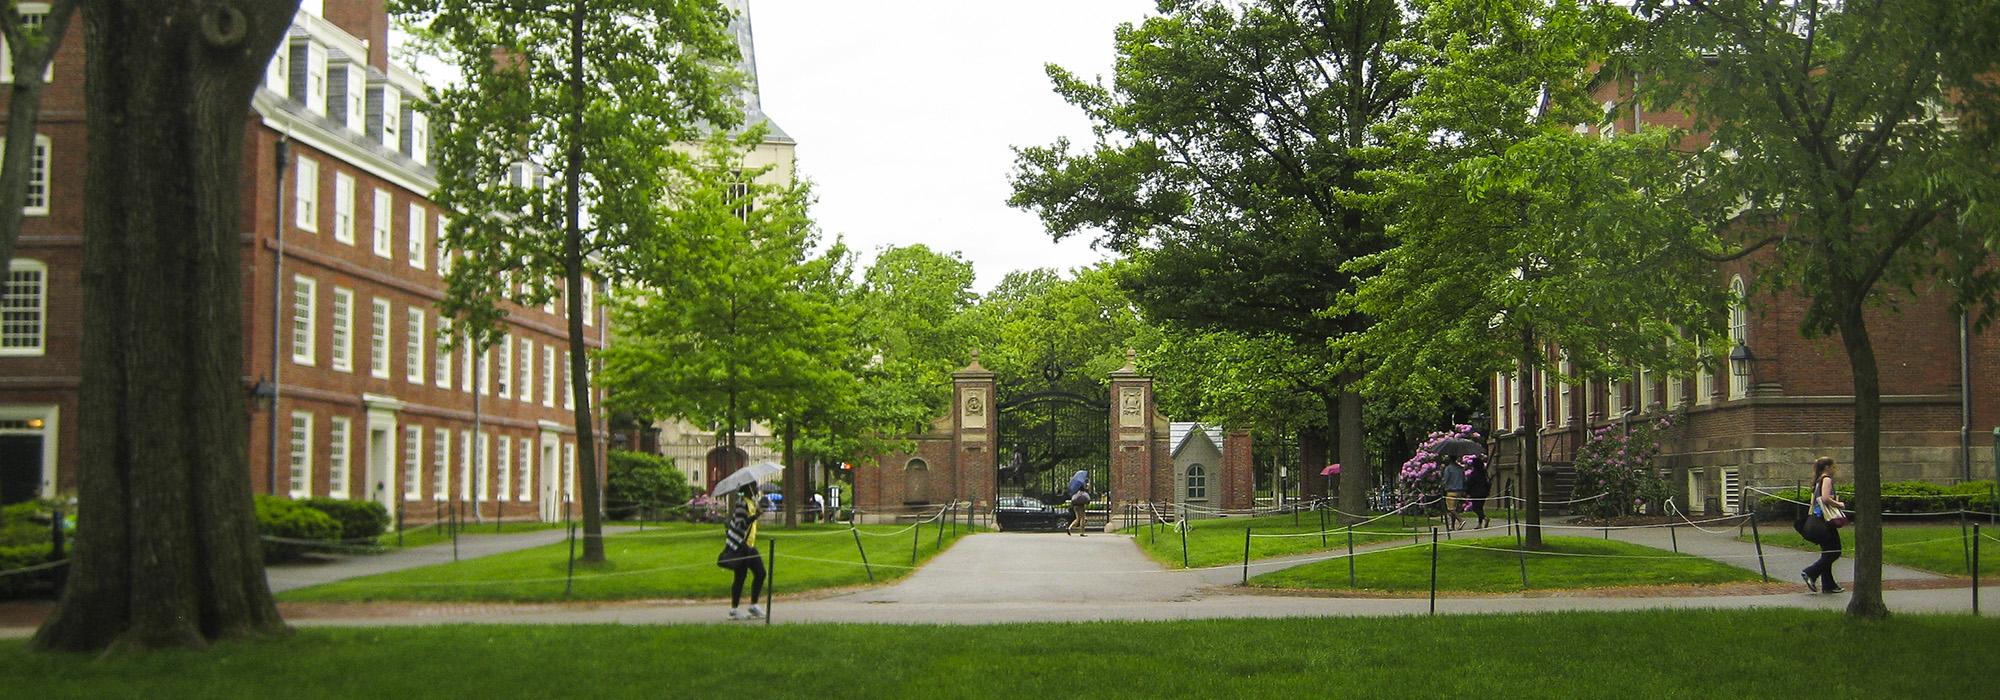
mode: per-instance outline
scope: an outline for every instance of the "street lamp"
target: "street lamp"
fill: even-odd
[[[1473,432],[1479,435],[1483,441],[1487,435],[1488,421],[1487,415],[1482,411],[1475,411],[1468,419],[1468,424]]]
[[[1743,340],[1739,340],[1728,356],[1731,364],[1732,374],[1737,378],[1746,382],[1751,375],[1751,364],[1756,359]]]

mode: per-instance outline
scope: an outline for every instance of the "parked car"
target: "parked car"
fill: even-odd
[[[723,502],[706,494],[700,494],[686,503],[686,514],[690,522],[705,523],[713,523],[722,522],[727,514],[723,506]]]
[[[1035,498],[1023,496],[1010,496],[998,498],[995,513],[997,528],[1003,531],[1038,530],[1057,530],[1065,528],[1069,522],[1070,515],[1067,509],[1048,505]]]

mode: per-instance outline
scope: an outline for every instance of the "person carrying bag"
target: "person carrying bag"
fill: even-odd
[[[1844,510],[1846,504],[1837,499],[1834,484],[1835,465],[1831,457],[1820,457],[1815,461],[1814,487],[1803,534],[1807,539],[1820,547],[1821,558],[1800,572],[1808,588],[1812,592],[1840,593],[1845,591],[1837,584],[1832,571],[1833,564],[1841,555],[1843,546],[1838,529],[1850,521]]]
[[[734,573],[731,591],[731,607],[727,618],[734,620],[759,618],[763,616],[763,610],[757,603],[761,596],[766,576],[766,571],[761,554],[756,547],[756,527],[759,514],[756,501],[756,484],[752,482],[739,489],[732,499],[733,503],[725,528],[725,547],[718,556],[717,565]],[[745,611],[740,605],[746,575],[754,576],[752,581],[751,604]]]

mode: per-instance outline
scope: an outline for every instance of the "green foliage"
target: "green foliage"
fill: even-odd
[[[1318,511],[1247,518],[1212,518],[1188,520],[1186,559],[1188,566],[1197,568],[1242,562],[1245,527],[1261,535],[1306,535],[1322,531]],[[1323,544],[1321,537],[1312,536],[1253,538],[1252,560],[1319,552],[1345,551],[1347,532],[1338,525],[1330,512],[1325,527],[1329,529]],[[1182,568],[1183,550],[1180,535],[1172,525],[1163,524],[1155,528],[1140,527],[1122,530],[1134,537],[1141,550],[1154,561],[1171,568]],[[1433,522],[1425,518],[1390,517],[1356,529],[1353,537],[1357,546],[1387,541],[1408,540],[1415,526],[1428,527]]]
[[[33,544],[47,544],[51,538],[50,527],[52,508],[50,502],[31,500],[0,507],[0,546],[9,546]]]
[[[50,502],[32,500],[0,507],[0,571],[8,571],[30,567],[50,561],[53,551]],[[56,573],[52,571],[44,574],[19,574],[0,577],[0,601],[34,591],[42,582],[51,580]]]
[[[1544,549],[1528,554],[1528,589],[1570,589],[1679,584],[1713,584],[1758,581],[1757,572],[1720,562],[1628,543],[1587,538],[1545,537]],[[1519,556],[1510,537],[1441,541],[1437,559],[1437,584],[1440,591],[1523,591]],[[1420,591],[1429,589],[1431,568],[1430,541],[1362,555],[1355,563],[1359,590]],[[1251,585],[1276,588],[1348,589],[1348,561],[1333,560],[1295,567],[1251,578]]]
[[[383,534],[391,523],[391,516],[383,505],[374,501],[362,501],[328,498],[307,498],[296,502],[328,515],[339,525],[338,539],[350,543],[359,543],[371,540]]]
[[[642,452],[613,450],[608,453],[607,512],[615,519],[629,519],[642,516],[657,520],[666,509],[679,507],[690,498],[691,488],[685,473],[676,467],[673,459]]]
[[[1609,426],[1594,430],[1584,445],[1578,449],[1573,463],[1577,474],[1571,498],[1582,499],[1605,495],[1582,504],[1589,514],[1601,517],[1611,517],[1635,513],[1641,506],[1659,508],[1671,494],[1653,461],[1660,454],[1662,434],[1673,425],[1668,417],[1654,421],[1645,421],[1615,430]]]
[[[1916,481],[1886,482],[1881,487],[1883,513],[1953,513],[1962,508],[1969,511],[1994,512],[1993,482],[1989,480],[1963,482],[1950,486],[1942,486],[1928,482]],[[1771,491],[1758,499],[1758,512],[1773,517],[1790,517],[1797,503],[1809,503],[1812,496],[1809,485]],[[1837,498],[1852,505],[1855,497],[1853,484],[1837,485],[1835,489]]]
[[[0,572],[22,569],[45,563],[51,560],[53,552],[50,543],[0,546]],[[0,600],[12,599],[35,591],[43,582],[51,580],[56,571],[0,576]]]
[[[1894,524],[1883,528],[1883,558],[1886,563],[1952,576],[1969,576],[1971,537],[1970,527],[1953,522],[1945,525],[1914,525]],[[1763,544],[1813,552],[1819,551],[1819,545],[1806,541],[1795,532],[1788,529],[1764,529],[1761,534]],[[1983,540],[1980,553],[1982,579],[2000,570],[2000,548],[1990,540]],[[1850,534],[1842,538],[1844,555],[1854,555],[1857,538]],[[1743,541],[1752,541],[1756,534],[1744,534],[1737,538]],[[1992,537],[1990,526],[1982,529],[1981,536]]]
[[[309,552],[318,551],[321,547],[308,543],[272,541],[271,537],[292,540],[316,540],[331,544],[341,536],[342,524],[333,517],[302,502],[281,497],[260,494],[255,496],[255,509],[259,533],[264,539],[263,550],[266,563],[291,560]]]

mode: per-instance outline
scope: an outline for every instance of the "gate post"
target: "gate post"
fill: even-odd
[[[994,435],[997,429],[997,387],[995,373],[979,365],[979,350],[973,349],[969,365],[953,373],[954,405],[952,414],[953,438],[953,459],[947,486],[949,494],[924,495],[924,499],[939,502],[963,500],[997,502],[996,482],[998,458]]]
[[[1156,435],[1156,419],[1152,379],[1138,370],[1135,365],[1136,353],[1128,348],[1126,365],[1110,374],[1110,477],[1109,492],[1131,501],[1156,501],[1162,499],[1165,488],[1160,483],[1164,474],[1155,464],[1156,456],[1167,451],[1155,441],[1165,439],[1164,435]]]

